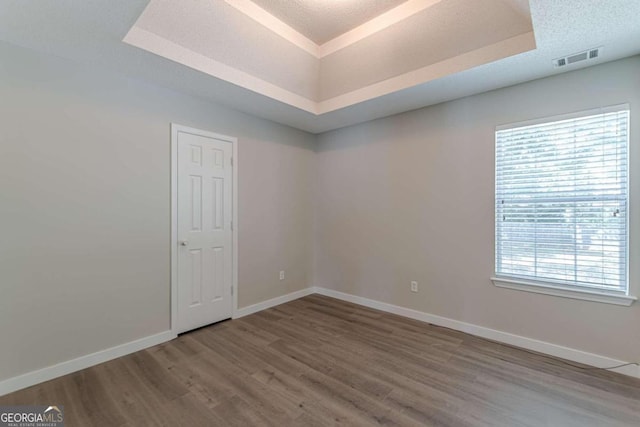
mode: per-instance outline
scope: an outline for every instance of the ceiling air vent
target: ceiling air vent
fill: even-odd
[[[558,58],[553,61],[555,67],[562,67],[586,60],[590,60],[598,58],[600,53],[601,48],[599,47],[570,55],[565,57]]]

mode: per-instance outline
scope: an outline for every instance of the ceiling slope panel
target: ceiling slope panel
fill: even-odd
[[[261,25],[257,25],[253,20],[223,1],[199,0],[152,0],[135,24],[134,28],[158,37],[175,46],[175,50],[187,54],[185,50],[195,53],[205,59],[216,61],[265,81],[307,99],[315,99],[317,95],[318,60],[307,52],[292,45],[286,40]]]
[[[320,100],[322,101],[401,75],[490,46],[518,36],[527,35],[516,51],[505,51],[502,55],[494,49],[493,54],[485,58],[478,55],[457,67],[458,71],[535,48],[532,24],[528,13],[524,15],[505,5],[504,0],[444,0],[388,28],[323,58],[320,71]],[[426,77],[423,82],[431,79]]]

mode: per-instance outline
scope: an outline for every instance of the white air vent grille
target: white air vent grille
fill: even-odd
[[[601,47],[598,47],[564,57],[558,58],[553,61],[555,67],[562,67],[586,60],[590,60],[598,58],[600,54]]]
[[[582,53],[573,55],[568,57],[567,60],[568,63],[571,64],[582,61],[588,59],[588,52],[584,52]]]

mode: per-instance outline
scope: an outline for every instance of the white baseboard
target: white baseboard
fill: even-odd
[[[447,318],[333,290],[320,287],[310,287],[239,309],[234,314],[233,318],[239,318],[316,293],[428,323],[453,329],[481,337],[596,367],[608,367],[627,363],[620,360],[521,336]],[[0,382],[0,396],[74,372],[166,342],[176,337],[170,330],[134,341],[21,375]],[[622,374],[640,378],[640,367],[632,365],[612,370]]]
[[[170,331],[166,331],[155,335],[150,336],[100,351],[48,367],[1,381],[0,382],[0,396],[68,374],[74,372],[120,357],[127,355],[170,340],[177,336]]]
[[[275,306],[295,300],[314,293],[315,288],[311,287],[297,291],[255,304],[236,310],[233,316],[234,319],[243,317]]]
[[[157,345],[175,338],[176,334],[171,330],[134,341],[77,358],[11,378],[0,381],[0,396],[50,380],[74,372],[120,357]],[[238,318],[288,302],[314,293],[314,288],[310,287],[236,310],[232,318]]]
[[[319,294],[406,317],[460,331],[484,338],[508,344],[595,367],[607,367],[620,365],[627,362],[554,344],[488,328],[443,317],[378,301],[341,292],[321,287],[315,287],[314,291]],[[611,370],[626,375],[640,378],[640,367],[633,365]]]

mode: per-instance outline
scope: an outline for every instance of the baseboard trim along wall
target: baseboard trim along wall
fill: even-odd
[[[310,287],[248,306],[235,311],[233,318],[239,318],[301,298],[315,293],[390,313],[471,334],[480,337],[531,350],[572,361],[596,367],[606,367],[619,365],[627,362],[513,334],[407,308],[321,287]],[[0,396],[68,374],[172,340],[177,336],[170,331],[161,333],[107,349],[8,379],[0,382]],[[625,375],[640,378],[640,367],[632,365],[612,370]]]
[[[629,362],[623,361],[554,344],[525,337],[443,317],[374,300],[320,287],[314,287],[314,293],[327,296],[405,317],[456,330],[480,337],[526,349],[572,361],[595,367],[607,367],[621,365]],[[640,378],[640,367],[633,365],[611,370],[626,375]]]
[[[258,303],[238,309],[233,316],[234,319],[239,318],[282,304],[295,300],[314,293],[316,288],[310,287],[274,298]]]
[[[59,377],[120,357],[172,340],[177,336],[171,331],[164,332],[83,356],[51,366],[0,381],[0,396],[22,389]],[[314,288],[310,287],[239,309],[235,311],[233,318],[238,318],[252,314],[314,293]]]
[[[153,335],[77,358],[11,378],[0,382],[0,396],[50,380],[59,377],[120,357],[169,341],[177,336],[170,331],[166,331],[158,334]]]

